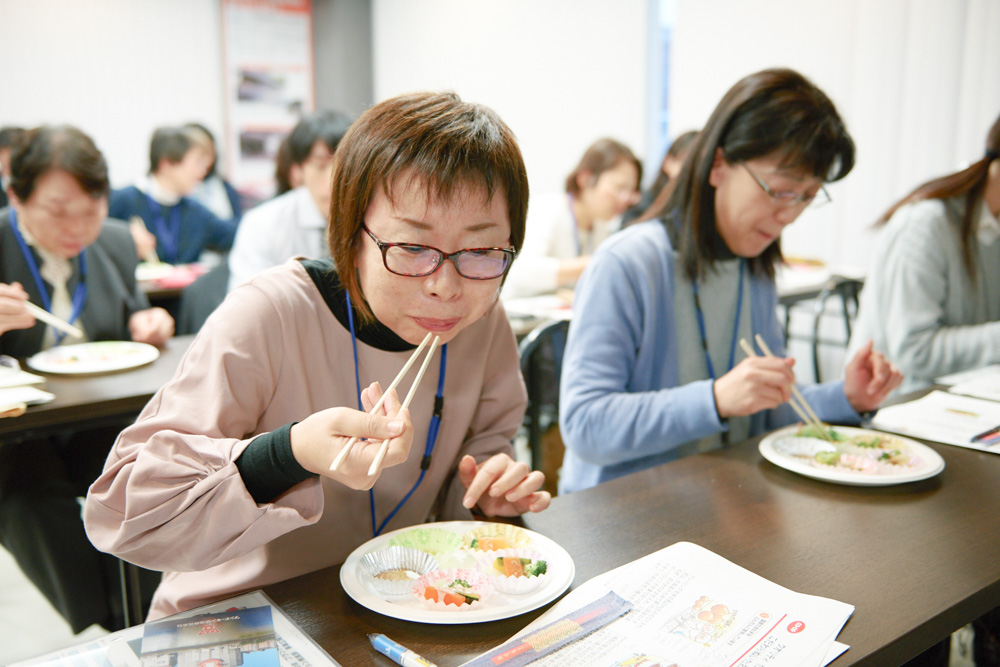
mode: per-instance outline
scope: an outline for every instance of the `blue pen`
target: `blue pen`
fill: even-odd
[[[408,649],[390,639],[383,634],[369,633],[367,636],[376,650],[394,661],[403,667],[436,667],[436,665]]]

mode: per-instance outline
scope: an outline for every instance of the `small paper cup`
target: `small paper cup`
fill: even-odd
[[[439,569],[438,562],[429,554],[412,548],[397,546],[391,546],[387,548],[365,554],[359,561],[362,580],[378,594],[385,596],[404,595],[410,592],[416,580],[423,575]]]
[[[437,611],[468,611],[481,607],[493,591],[493,587],[489,577],[476,569],[458,568],[433,571],[419,578],[412,586],[412,591],[415,596],[422,601],[427,608]],[[433,586],[438,582],[449,583],[457,579],[461,579],[469,583],[471,588],[478,594],[480,599],[471,603],[458,605],[448,604],[427,599],[424,595],[427,586]]]
[[[550,561],[542,553],[529,549],[508,549],[496,551],[485,552],[479,556],[479,566],[481,571],[488,576],[495,589],[501,593],[512,595],[521,595],[529,593],[539,588],[549,579],[549,568],[543,575],[525,576],[507,576],[498,572],[494,566],[496,558],[509,557],[528,558],[534,561],[544,560],[550,566]]]
[[[390,539],[390,546],[400,546],[412,548],[434,555],[455,551],[462,547],[461,539],[455,533],[441,528],[415,528],[395,536]]]

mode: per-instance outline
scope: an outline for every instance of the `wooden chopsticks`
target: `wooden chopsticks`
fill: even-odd
[[[388,393],[395,389],[426,347],[433,334],[428,333],[389,386],[384,391],[378,402],[374,405],[369,414],[375,414],[382,406]],[[402,404],[401,409],[408,406],[426,370],[439,342],[439,336],[434,336],[429,351],[420,367],[412,385]],[[330,471],[336,471],[350,452],[351,448],[359,441],[360,437],[352,437],[337,455],[330,467]],[[384,440],[369,470],[369,475],[373,475],[381,464],[387,450],[389,440]]]
[[[824,440],[833,441],[823,424],[796,386],[792,383],[791,387],[792,397],[788,402],[798,415],[806,424],[815,428]],[[757,344],[767,357],[775,357],[766,342],[758,333],[755,337]],[[759,356],[745,339],[741,339],[739,343],[744,352],[751,357]]]
[[[80,339],[86,338],[84,332],[75,326],[57,317],[40,307],[30,302],[26,301],[25,306],[29,313],[36,318],[67,334]]]

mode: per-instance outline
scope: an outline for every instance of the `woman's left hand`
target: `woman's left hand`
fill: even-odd
[[[852,407],[859,413],[869,412],[878,408],[891,391],[898,387],[903,379],[903,373],[882,354],[873,350],[873,344],[870,339],[857,353],[845,369],[844,391]]]
[[[531,471],[527,464],[514,461],[508,454],[498,454],[478,465],[471,455],[464,456],[457,467],[460,479],[467,490],[462,504],[468,509],[477,506],[486,516],[518,516],[526,512],[539,512],[547,508],[552,497],[547,491],[540,491],[546,477],[539,471]]]
[[[164,308],[154,307],[133,313],[129,321],[129,328],[133,341],[145,343],[158,346],[163,344],[174,335],[174,320]]]

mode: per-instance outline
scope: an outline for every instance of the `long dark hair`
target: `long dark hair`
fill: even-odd
[[[999,115],[987,134],[985,155],[979,160],[963,170],[933,179],[919,186],[894,204],[875,221],[875,227],[885,225],[897,210],[903,206],[915,202],[928,199],[945,199],[965,196],[965,210],[962,219],[958,222],[963,256],[963,262],[972,282],[976,283],[976,228],[978,205],[982,198],[988,178],[989,166],[993,160],[1000,158],[1000,117]]]
[[[714,204],[715,188],[709,180],[717,149],[721,149],[724,159],[732,164],[773,154],[783,155],[781,168],[800,170],[827,182],[839,180],[848,174],[855,163],[855,145],[833,103],[821,90],[800,74],[790,69],[768,69],[750,75],[737,82],[724,96],[697,137],[676,181],[676,185],[668,200],[663,221],[669,227],[674,216],[679,216],[682,228],[679,251],[687,273],[692,280],[702,275],[722,255],[714,240],[717,236]],[[759,256],[747,259],[748,265],[753,273],[774,278],[775,264],[782,260],[779,238]]]
[[[659,216],[666,206],[673,188],[666,187],[671,184],[669,175],[661,168],[658,175],[650,189],[653,198],[647,209],[643,211],[637,221],[649,220]],[[664,156],[662,163],[669,157],[685,159],[698,134],[697,130],[689,130],[676,138]]]

